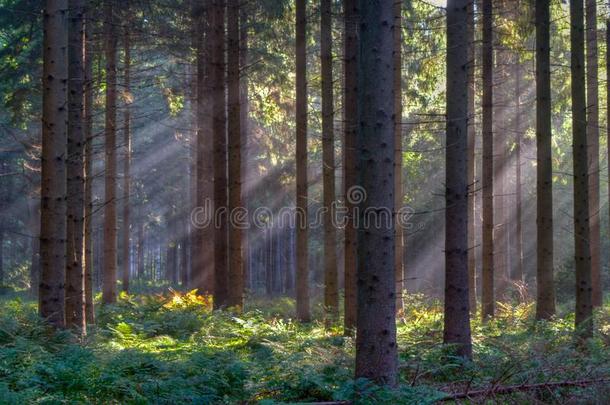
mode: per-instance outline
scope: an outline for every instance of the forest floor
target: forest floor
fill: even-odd
[[[354,404],[426,404],[449,399],[454,394],[474,392],[468,403],[610,403],[610,352],[610,304],[597,311],[595,337],[582,348],[574,342],[573,315],[566,313],[551,322],[533,322],[533,304],[501,305],[497,318],[485,325],[473,320],[474,362],[465,362],[451,355],[451,350],[442,345],[442,308],[439,303],[416,296],[407,296],[404,313],[398,319],[401,386],[398,390],[379,389],[366,381],[353,381],[354,339],[343,336],[340,324],[326,330],[322,321],[301,325],[291,320],[293,302],[288,298],[250,302],[249,308],[262,308],[239,315],[211,311],[209,299],[192,294],[168,291],[164,294],[122,296],[118,304],[98,310],[96,325],[82,342],[68,332],[54,332],[37,317],[36,303],[20,293],[10,293],[0,298],[0,404],[81,404],[158,404],[259,403],[264,404],[327,401],[347,401]]]

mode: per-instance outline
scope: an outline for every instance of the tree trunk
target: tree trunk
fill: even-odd
[[[131,92],[131,37],[129,23],[129,18],[124,33],[124,89],[125,93],[124,102],[124,117],[123,146],[124,150],[123,161],[123,217],[122,230],[123,234],[122,259],[122,287],[124,292],[129,292],[130,272],[130,204],[130,175],[131,153],[131,116],[130,105],[133,101],[133,96]]]
[[[43,23],[44,28],[43,49],[43,95],[41,181],[41,219],[40,238],[41,276],[39,290],[39,313],[52,325],[60,328],[65,326],[65,304],[64,297],[66,258],[66,197],[67,193],[66,172],[67,138],[67,95],[68,74],[67,55],[68,39],[67,0],[46,0]]]
[[[550,0],[537,1],[535,6],[536,44],[536,121],[537,171],[537,296],[536,319],[547,319],[555,315],[555,301],[553,267],[553,211],[552,188],[552,140],[551,105],[550,68]]]
[[[201,30],[197,36],[197,116],[196,175],[197,179],[196,196],[197,209],[206,209],[210,211],[207,215],[213,215],[213,205],[212,201],[213,191],[213,142],[211,128],[211,101],[210,96],[213,79],[210,67],[209,58],[212,48],[211,7],[207,6],[206,8],[194,7],[194,18]],[[191,246],[191,267],[193,288],[198,289],[199,293],[211,294],[214,289],[214,226],[196,225],[194,242]]]
[[[493,159],[494,155],[493,134],[493,23],[492,0],[482,0],[482,11],[483,24],[482,67],[483,75],[482,102],[483,112],[482,121],[483,151],[482,184],[483,203],[482,248],[482,316],[483,320],[494,316],[495,303],[494,298],[494,203],[493,199],[494,177],[494,170]]]
[[[357,136],[357,91],[358,85],[357,81],[358,33],[358,11],[357,0],[344,0],[344,83],[344,143],[343,147],[344,181],[344,196],[348,217],[345,225],[344,246],[344,282],[345,286],[344,299],[344,332],[347,336],[352,334],[356,325],[356,281],[357,259],[357,233],[354,221],[354,212],[355,202],[350,196],[350,192],[357,183],[357,152],[356,148]]]
[[[185,219],[182,222],[182,229],[180,241],[180,282],[183,289],[186,289],[189,281],[188,278],[188,263],[189,235],[189,227],[188,220],[191,218],[187,215]]]
[[[321,16],[320,25],[321,88],[322,98],[322,110],[323,196],[323,204],[325,211],[323,220],[324,228],[324,303],[326,311],[327,320],[338,318],[338,284],[336,246],[336,233],[333,218],[333,208],[335,196],[334,131],[333,73],[332,62],[332,0],[321,0],[320,9]]]
[[[84,105],[85,135],[85,162],[84,167],[85,185],[84,208],[85,212],[84,219],[84,261],[85,317],[87,324],[95,324],[93,297],[93,247],[92,243],[93,221],[93,165],[92,161],[93,105],[93,56],[92,21],[85,21],[85,62]],[[90,12],[91,4],[88,4],[86,13]]]
[[[360,0],[360,36],[359,41],[360,57],[358,63],[358,157],[363,164],[358,173],[360,185],[367,195],[360,205],[358,232],[358,270],[357,277],[358,295],[356,353],[356,377],[369,379],[377,383],[393,386],[397,384],[397,354],[395,312],[396,302],[394,225],[392,215],[394,211],[394,145],[395,141],[394,96],[393,82],[394,72],[393,45],[394,27],[393,0],[382,0],[375,2]],[[367,209],[377,216],[379,227],[371,224],[367,227],[364,221],[367,216]]]
[[[308,257],[308,238],[307,209],[308,205],[307,164],[307,101],[306,56],[306,27],[307,23],[306,6],[306,0],[296,0],[296,114],[296,218],[297,232],[296,251],[297,261],[296,284],[297,318],[304,322],[309,322],[311,318],[310,307]]]
[[[589,241],[590,232],[589,225],[589,182],[587,132],[585,86],[585,75],[583,7],[583,0],[571,0],[570,5],[571,72],[572,82],[571,86],[572,106],[574,201],[574,228],[575,250],[576,284],[576,313],[575,322],[579,335],[584,338],[592,336],[593,323],[592,318],[592,298],[591,259]]]
[[[445,280],[444,323],[444,343],[456,345],[457,354],[467,358],[472,357],[468,284],[468,163],[468,68],[469,45],[468,28],[468,5],[471,0],[449,0],[447,8],[447,113],[445,219],[446,224],[445,241]]]
[[[509,115],[509,85],[510,79],[508,66],[512,63],[509,50],[501,44],[501,39],[505,36],[510,34],[498,22],[502,23],[510,18],[514,0],[495,0],[493,6],[496,12],[495,18],[497,24],[494,28],[497,47],[494,51],[496,58],[496,63],[491,66],[495,68],[493,86],[495,86],[492,101],[493,116],[492,127],[494,147],[493,168],[494,182],[493,186],[494,212],[494,262],[495,296],[497,300],[506,302],[509,283],[508,231],[507,176],[508,162],[507,133],[508,125],[504,125],[502,118]]]
[[[40,278],[40,257],[39,253],[40,247],[40,241],[39,237],[40,231],[40,203],[39,196],[35,195],[29,199],[29,212],[30,222],[29,226],[32,236],[30,239],[31,259],[30,268],[30,293],[33,298],[37,298],[38,294],[38,286]],[[0,278],[0,284],[3,282]],[[0,269],[0,275],[2,272]]]
[[[599,213],[600,205],[599,174],[599,123],[598,56],[597,33],[597,0],[586,0],[586,70],[587,120],[586,134],[587,132],[589,175],[589,219],[590,233],[589,240],[591,255],[591,269],[592,303],[594,307],[602,305],[602,284],[600,268],[600,217]]]
[[[142,280],[145,274],[145,270],[144,251],[145,247],[144,230],[144,224],[141,218],[138,224],[138,230],[137,234],[138,242],[138,246],[137,271],[137,275],[140,280]]]
[[[105,147],[105,180],[104,233],[104,256],[103,287],[102,302],[107,304],[116,302],[117,294],[117,214],[116,209],[117,167],[116,144],[116,102],[117,98],[116,89],[116,57],[117,39],[115,31],[114,6],[113,0],[106,0],[104,7],[104,27],[106,66]]]
[[[240,11],[239,0],[229,0],[227,9],[228,15],[227,23],[228,27],[228,129],[229,155],[229,213],[231,213],[231,219],[229,227],[229,270],[228,281],[229,285],[228,298],[228,306],[237,308],[239,310],[243,309],[244,301],[244,283],[243,260],[242,233],[240,221],[233,213],[243,212],[242,197],[241,139],[242,135],[241,126],[240,69]]]
[[[476,295],[476,250],[475,229],[476,207],[475,201],[477,185],[475,180],[476,164],[475,158],[476,116],[476,107],[475,103],[476,89],[475,67],[476,51],[475,34],[476,26],[475,19],[474,0],[468,3],[468,41],[469,45],[468,66],[467,70],[469,87],[468,92],[468,130],[467,151],[468,157],[467,161],[468,179],[468,248],[468,278],[469,300],[470,310],[472,314],[476,313],[477,300]]]
[[[521,85],[522,75],[520,58],[517,54],[517,62],[515,66],[516,95],[515,100],[515,126],[516,130],[515,143],[515,223],[515,255],[516,265],[512,273],[512,280],[519,282],[523,282],[523,269],[522,230],[522,172],[521,168],[522,164],[521,159],[522,135],[521,114],[521,94],[522,90]]]
[[[67,196],[66,278],[65,295],[66,326],[80,332],[85,332],[86,328],[84,295],[83,248],[84,229],[83,225],[84,211],[84,164],[83,160],[85,139],[83,123],[84,67],[84,0],[69,0],[68,52],[69,76],[68,92],[68,123]]]
[[[225,42],[225,0],[212,0],[212,7],[212,71],[213,81],[212,85],[213,131],[213,138],[214,152],[213,156],[214,172],[214,198],[216,212],[226,211],[228,203],[227,186],[227,118],[226,107]],[[228,224],[226,212],[224,216],[219,214],[217,223],[214,229],[214,308],[222,308],[228,306],[228,242],[227,238]]]
[[[395,26],[393,46],[394,48],[394,75],[393,82],[395,99],[394,103],[395,127],[394,125],[395,147],[395,154],[394,158],[395,168],[395,180],[394,178],[396,219],[395,230],[395,258],[396,300],[396,310],[401,311],[403,307],[402,295],[404,287],[404,225],[400,220],[399,216],[403,205],[404,194],[402,180],[402,115],[402,1],[394,1],[394,22]]]
[[[240,89],[240,119],[241,141],[241,181],[242,203],[244,208],[248,209],[249,182],[248,176],[249,170],[248,166],[249,138],[249,113],[248,90],[248,83],[246,71],[248,68],[248,11],[244,4],[240,8],[239,24],[240,24],[239,32],[240,38],[239,43]],[[248,270],[249,266],[249,252],[250,246],[248,228],[246,227],[242,231],[243,264],[242,262],[244,285],[244,289],[250,289]]]
[[[610,50],[610,19],[607,19],[606,22],[606,73],[607,77],[606,84],[606,94],[609,95],[610,93],[610,52],[607,51]],[[607,97],[607,113],[606,117],[607,129],[607,139],[610,139],[610,97]],[[610,142],[607,142],[608,151],[608,155],[610,158]],[[608,178],[610,178],[610,163],[608,166]],[[604,292],[603,287],[600,293],[603,297]],[[609,196],[609,202],[610,200],[610,187],[608,188]],[[609,222],[610,220],[610,214],[609,216]]]

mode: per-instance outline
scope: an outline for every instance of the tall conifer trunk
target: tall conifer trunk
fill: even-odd
[[[335,198],[334,126],[333,76],[332,61],[332,0],[321,0],[320,10],[321,14],[320,37],[321,59],[322,114],[323,181],[323,205],[326,210],[324,217],[324,279],[325,283],[324,302],[328,318],[336,318],[338,314],[338,284],[336,246],[336,233],[332,209]]]
[[[358,232],[358,263],[357,278],[358,294],[356,352],[356,378],[368,378],[378,384],[397,385],[397,354],[395,317],[396,305],[394,224],[393,217],[395,198],[394,194],[395,114],[393,38],[394,34],[394,0],[382,0],[375,2],[359,0],[360,26],[358,73],[358,158],[361,163],[358,173],[358,183],[367,195],[360,205]],[[372,224],[366,225],[364,219],[369,211],[373,209],[380,226]]]
[[[536,36],[536,133],[537,157],[537,296],[536,319],[547,319],[555,314],[555,301],[553,271],[553,218],[552,181],[552,141],[551,108],[550,65],[550,0],[543,0],[536,3],[535,8]]]
[[[46,0],[43,21],[44,34],[43,41],[43,96],[42,129],[41,184],[41,214],[40,247],[41,273],[39,289],[39,314],[55,327],[63,327],[65,323],[65,307],[64,300],[66,255],[66,176],[67,130],[68,74],[67,55],[68,41],[67,0]]]
[[[494,155],[493,120],[493,10],[491,0],[482,0],[483,35],[482,48],[482,71],[483,75],[482,86],[482,135],[483,141],[482,188],[483,200],[482,215],[483,219],[482,230],[482,314],[483,320],[494,316],[495,299],[494,294],[494,202],[493,198],[494,180],[494,170],[493,159]]]
[[[85,142],[84,131],[84,41],[85,37],[84,26],[84,15],[85,9],[83,0],[69,0],[68,52],[69,76],[68,92],[68,125],[67,198],[66,277],[65,298],[66,326],[80,332],[85,332],[85,326],[84,275],[83,271],[84,207],[84,146]]]
[[[591,268],[591,255],[589,241],[590,230],[589,225],[589,185],[587,129],[586,113],[587,109],[585,91],[584,21],[583,0],[571,0],[570,5],[571,70],[572,120],[573,150],[574,202],[574,231],[575,249],[576,293],[575,323],[581,337],[585,338],[592,336],[592,291]]]
[[[455,344],[458,355],[468,358],[472,357],[468,284],[468,143],[468,63],[469,49],[468,26],[468,3],[473,0],[449,0],[447,7],[447,113],[445,216],[446,227],[445,236],[445,289],[444,312],[444,344]]]
[[[306,28],[307,24],[306,5],[306,0],[296,0],[296,113],[296,205],[297,211],[296,224],[297,228],[296,253],[297,266],[296,277],[296,286],[297,318],[307,323],[311,318],[310,309],[308,258],[308,237],[307,212],[308,200],[307,193],[308,189],[307,180],[307,93],[306,70]]]
[[[117,201],[116,197],[117,187],[116,124],[116,110],[117,96],[116,89],[117,83],[116,68],[117,39],[115,30],[114,9],[114,0],[106,0],[104,6],[104,31],[106,66],[105,145],[105,180],[104,233],[104,262],[102,301],[107,304],[116,302],[117,294]]]

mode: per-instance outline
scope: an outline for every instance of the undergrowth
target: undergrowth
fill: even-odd
[[[118,303],[98,310],[97,323],[81,341],[68,331],[54,332],[37,316],[35,303],[15,294],[0,301],[0,404],[40,404],[174,404],[259,403],[263,404],[345,400],[357,404],[431,404],[446,397],[447,393],[489,389],[493,387],[563,381],[593,380],[610,377],[610,307],[596,313],[597,334],[583,348],[573,340],[573,314],[547,322],[533,322],[533,305],[500,306],[496,319],[485,324],[473,320],[474,363],[452,356],[452,349],[442,345],[442,306],[421,296],[408,296],[398,322],[401,386],[395,390],[380,388],[364,380],[353,380],[354,339],[343,336],[340,324],[325,328],[323,323],[300,324],[292,320],[293,301],[281,298],[270,303],[256,302],[258,308],[239,315],[211,310],[210,298],[170,291],[164,294],[134,296],[122,295]],[[607,383],[550,389],[529,390],[494,398],[500,403],[609,403],[610,393]],[[471,400],[482,403],[495,401],[490,394]]]

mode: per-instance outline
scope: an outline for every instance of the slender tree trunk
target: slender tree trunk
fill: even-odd
[[[393,80],[395,101],[394,106],[395,124],[394,128],[395,144],[395,153],[394,157],[395,169],[394,185],[396,218],[395,231],[395,256],[396,302],[396,310],[401,311],[403,307],[402,295],[404,287],[404,228],[399,216],[403,205],[403,200],[404,196],[402,176],[402,81],[402,1],[394,1],[394,22],[395,26],[393,43],[394,49],[394,76]]]
[[[471,0],[449,0],[447,7],[447,121],[446,156],[446,197],[445,219],[446,223],[445,244],[445,281],[444,344],[455,344],[458,355],[468,358],[472,357],[468,284],[468,152],[468,64],[469,48],[468,25],[468,5]]]
[[[320,27],[321,76],[322,98],[322,138],[323,160],[323,204],[325,211],[323,220],[324,228],[324,281],[325,285],[324,300],[328,320],[338,317],[338,283],[336,249],[336,233],[334,225],[332,208],[335,197],[334,131],[333,73],[332,64],[332,0],[321,0],[320,7],[321,18]]]
[[[116,130],[116,67],[117,39],[115,31],[114,10],[114,0],[106,0],[104,13],[105,17],[104,25],[106,68],[105,144],[105,181],[104,236],[104,261],[102,302],[107,304],[116,302],[117,294],[116,282],[117,278],[117,203],[116,199],[117,179]]]
[[[40,238],[41,276],[39,288],[39,314],[55,327],[64,327],[65,323],[64,293],[66,261],[66,198],[67,192],[66,177],[67,133],[67,93],[68,76],[67,53],[68,41],[67,0],[46,0],[45,4],[43,24],[44,28],[43,49],[43,102],[42,135],[41,178],[41,219]]]
[[[248,210],[249,183],[248,174],[249,130],[249,111],[247,69],[248,69],[248,11],[245,5],[240,6],[240,27],[239,32],[240,38],[239,55],[240,77],[240,100],[241,158],[242,204]],[[244,275],[244,289],[250,289],[248,272],[249,264],[249,252],[250,246],[248,229],[246,227],[242,232],[243,262],[242,266]]]
[[[475,171],[476,167],[475,158],[475,144],[476,128],[475,124],[476,110],[475,102],[476,90],[475,67],[476,50],[475,37],[475,19],[474,0],[468,2],[468,44],[469,42],[468,66],[467,70],[469,87],[468,92],[468,127],[467,152],[468,158],[467,162],[468,188],[468,257],[468,278],[469,300],[471,314],[476,312],[477,301],[476,296],[476,252],[475,229],[476,207],[475,201],[476,193]]]
[[[84,211],[84,164],[83,159],[85,142],[83,120],[84,105],[83,101],[84,89],[84,10],[84,0],[69,0],[68,55],[69,72],[68,97],[68,136],[67,145],[68,149],[67,170],[67,200],[66,277],[65,296],[66,326],[80,332],[85,332],[86,326],[84,302],[83,245],[84,229],[83,225]]]
[[[92,156],[93,108],[93,49],[91,21],[85,21],[85,67],[84,98],[85,142],[85,157],[84,172],[85,179],[84,202],[85,206],[84,221],[84,270],[85,320],[87,324],[95,324],[93,297],[93,247],[92,243],[93,221],[93,172]],[[86,11],[87,15],[90,11],[91,4],[88,4]]]
[[[522,239],[523,238],[522,229],[522,172],[521,168],[522,164],[521,159],[522,136],[521,114],[521,91],[522,93],[521,83],[522,77],[520,56],[517,54],[517,62],[515,66],[516,95],[515,100],[515,125],[516,129],[515,150],[515,233],[515,255],[516,265],[512,275],[512,279],[518,282],[523,282],[523,252]]]
[[[189,281],[188,278],[188,267],[189,233],[189,226],[188,221],[190,217],[187,215],[185,219],[182,222],[182,236],[180,239],[180,282],[183,289],[186,289]]]
[[[129,19],[127,19],[127,25],[125,26],[123,46],[124,46],[124,90],[125,92],[123,144],[124,151],[123,162],[123,219],[122,230],[123,234],[122,271],[122,287],[124,292],[129,292],[130,274],[130,225],[130,187],[131,181],[130,176],[131,154],[131,117],[130,104],[132,103],[131,82],[131,36],[129,24]]]
[[[494,296],[494,202],[493,198],[494,178],[494,169],[493,160],[494,154],[493,137],[493,16],[491,0],[482,0],[483,35],[482,54],[483,87],[482,104],[483,110],[482,123],[483,145],[482,190],[483,197],[482,254],[482,316],[484,320],[494,316],[495,301]]]
[[[142,280],[144,276],[145,272],[144,249],[145,249],[144,228],[144,224],[141,218],[138,224],[137,239],[138,237],[138,247],[137,270],[138,279]]]
[[[239,0],[229,0],[227,8],[228,16],[227,22],[228,28],[228,125],[229,159],[229,213],[243,212],[242,199],[242,171],[241,142],[242,136],[241,123],[240,64],[240,11]],[[229,225],[229,268],[228,281],[229,285],[228,298],[228,306],[237,308],[239,310],[243,309],[244,301],[244,280],[242,234],[240,223],[234,218]]]
[[[600,259],[600,217],[599,213],[600,205],[599,174],[599,97],[597,28],[597,0],[586,0],[586,59],[587,117],[587,141],[589,148],[588,152],[589,174],[589,220],[590,232],[589,241],[591,253],[591,269],[592,303],[594,307],[602,305]]]
[[[211,7],[194,7],[194,19],[199,22],[198,26],[202,29],[197,36],[197,119],[196,174],[197,178],[196,201],[198,209],[206,208],[213,211],[212,197],[213,193],[213,142],[211,128],[211,101],[210,96],[213,80],[209,59],[213,44],[211,23],[212,17]],[[199,293],[211,294],[214,289],[214,228],[213,224],[209,226],[196,226],[194,242],[191,247],[192,261],[192,277],[193,287],[198,289]],[[213,212],[208,212],[207,215],[213,215]]]
[[[30,225],[29,227],[32,234],[30,241],[31,256],[30,273],[30,288],[31,296],[35,298],[38,296],[38,286],[40,278],[40,256],[39,252],[40,248],[40,241],[39,237],[40,231],[40,203],[39,196],[35,195],[30,199],[29,206]]]
[[[344,332],[347,336],[352,334],[356,325],[356,281],[357,259],[357,234],[354,221],[354,201],[350,196],[350,192],[357,184],[357,152],[356,148],[358,119],[357,118],[357,92],[358,84],[357,80],[358,32],[358,0],[343,0],[344,14],[344,97],[343,101],[344,107],[344,143],[343,147],[344,183],[344,195],[348,216],[345,228],[344,243],[344,283],[345,287],[344,298]]]
[[[610,19],[606,19],[606,74],[606,94],[610,96],[610,52],[607,50],[610,50]],[[606,117],[607,129],[607,139],[610,139],[610,97],[607,97],[607,113]],[[610,142],[607,142],[608,151],[608,155],[610,158]],[[610,180],[610,163],[608,166],[608,177]],[[603,287],[600,293],[603,297],[604,292]],[[608,188],[609,196],[609,202],[610,200],[610,187]],[[610,220],[610,214],[609,216],[609,222]]]
[[[213,112],[214,176],[214,198],[216,211],[226,210],[228,205],[227,184],[227,117],[226,108],[225,41],[225,0],[212,0],[212,33],[213,37],[212,66],[213,85],[212,92],[213,96],[212,103]],[[214,276],[214,308],[226,307],[229,303],[228,278],[228,224],[226,211],[224,215],[219,215],[218,222],[214,229],[214,263],[215,267]]]
[[[493,169],[494,182],[493,187],[494,211],[494,264],[495,296],[497,300],[506,302],[509,283],[507,215],[508,214],[507,193],[508,156],[507,139],[507,131],[508,127],[500,118],[510,113],[509,107],[509,84],[510,80],[508,68],[511,62],[510,53],[500,42],[502,38],[510,34],[498,24],[494,30],[497,47],[494,51],[496,58],[495,67],[492,63],[494,71],[494,81],[492,82],[495,87],[492,100],[495,119],[492,122],[494,148]],[[496,0],[491,9],[496,11],[495,21],[503,22],[510,18],[514,0]]]
[[[537,300],[536,319],[547,319],[555,314],[555,301],[553,267],[553,213],[552,186],[552,137],[551,114],[550,61],[550,0],[537,1],[535,6],[536,44],[536,134],[537,156],[537,279]]]
[[[308,240],[307,209],[308,205],[307,164],[307,106],[306,49],[306,28],[307,24],[306,5],[306,0],[296,0],[296,125],[296,194],[297,234],[296,249],[297,263],[296,284],[297,318],[304,322],[308,322],[311,318],[310,307],[308,257]]]
[[[394,72],[393,46],[394,24],[393,0],[382,0],[375,2],[359,0],[361,31],[359,41],[360,57],[358,63],[358,156],[363,166],[359,168],[359,182],[366,194],[366,198],[360,205],[358,232],[358,295],[356,353],[356,377],[369,379],[378,383],[393,386],[397,384],[397,353],[395,316],[396,292],[394,258],[395,252],[395,234],[392,216],[394,209],[394,145],[395,141],[394,96],[393,82]],[[363,225],[367,210],[373,209],[379,220],[380,227]]]
[[[584,25],[583,0],[571,0],[570,5],[570,18],[572,97],[573,164],[574,188],[574,226],[576,281],[576,312],[575,323],[581,337],[585,338],[592,336],[593,323],[592,318],[592,295],[591,258],[589,242],[590,231],[589,226],[589,184],[588,157],[585,86]]]

